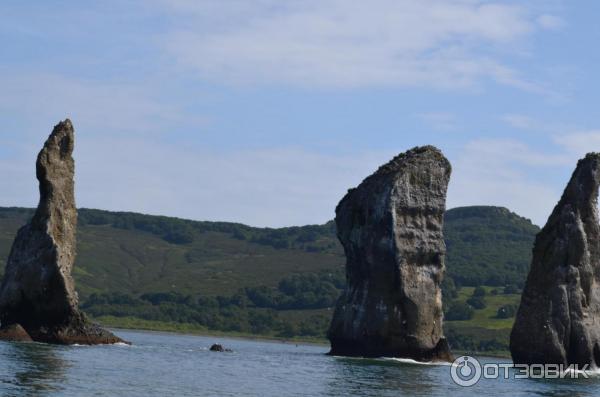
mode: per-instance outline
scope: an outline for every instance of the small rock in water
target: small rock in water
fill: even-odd
[[[232,350],[227,348],[225,348],[220,344],[214,344],[210,347],[210,351],[217,352],[232,352]]]

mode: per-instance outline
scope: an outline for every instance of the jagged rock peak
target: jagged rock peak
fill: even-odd
[[[347,288],[338,302],[328,334],[332,347],[330,354],[356,356],[388,356],[412,358],[418,360],[449,360],[451,356],[442,329],[442,307],[440,286],[445,268],[445,246],[443,236],[443,220],[447,187],[451,172],[450,163],[436,147],[425,146],[412,149],[397,156],[363,181],[357,188],[349,190],[336,209],[336,222],[338,237],[344,248],[346,259]]]
[[[40,199],[37,210],[30,224],[45,230],[51,239],[56,251],[55,260],[64,279],[64,287],[67,299],[67,304],[71,307],[76,307],[78,303],[78,298],[71,275],[71,271],[75,260],[76,252],[76,241],[77,213],[74,190],[75,163],[72,156],[75,143],[75,133],[72,123],[68,118],[56,125],[44,145],[37,158],[36,172],[39,183]]]
[[[76,238],[77,216],[74,193],[74,180],[75,164],[72,156],[75,140],[72,123],[68,119],[55,126],[37,158],[36,173],[39,183],[40,201],[32,220],[18,231],[6,265],[6,269],[0,290],[0,321],[3,331],[0,335],[13,335],[20,325],[34,341],[68,344],[72,343],[91,344],[121,342],[119,338],[89,322],[78,307],[78,299],[71,273],[76,254]]]
[[[445,158],[440,149],[431,145],[426,145],[424,146],[415,147],[405,152],[399,154],[386,163],[380,166],[376,172],[367,178],[368,179],[374,176],[385,174],[392,172],[396,172],[408,162],[412,159],[416,159],[424,156],[434,158],[446,163],[449,169],[451,169],[449,161]]]
[[[600,184],[600,153],[589,153],[579,162],[557,205],[552,212],[546,224],[536,237],[531,266],[511,335],[510,346],[513,361],[517,363],[588,364],[600,367],[600,329],[597,325],[600,321],[600,295],[597,291],[600,286],[600,225],[598,219],[597,201]]]

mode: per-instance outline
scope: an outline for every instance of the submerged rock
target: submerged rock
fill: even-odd
[[[232,352],[232,350],[227,348],[225,348],[220,344],[213,344],[210,348],[209,350],[213,352]]]
[[[396,157],[362,182],[357,188],[349,190],[336,209],[336,221],[338,237],[345,250],[347,287],[338,302],[328,333],[332,355],[376,357],[380,356],[401,357],[424,361],[438,360],[451,361],[451,355],[442,328],[442,299],[440,286],[445,270],[445,245],[443,235],[443,220],[447,187],[451,172],[450,163],[436,147],[426,146],[413,149]]]
[[[56,125],[38,156],[36,172],[39,182],[40,202],[31,222],[19,230],[8,259],[0,293],[0,322],[2,326],[0,337],[7,335],[10,328],[20,325],[34,341],[65,344],[100,344],[122,342],[120,338],[89,322],[78,308],[78,299],[71,273],[76,253],[76,237],[77,215],[74,194],[74,161],[72,155],[74,148],[74,130],[70,121],[66,120]]]
[[[580,160],[560,200],[554,209],[546,224],[536,237],[530,270],[522,296],[520,305],[511,334],[510,348],[514,363],[525,364],[590,364],[600,368],[600,228],[597,209],[598,190],[600,185],[600,153],[590,153]]]

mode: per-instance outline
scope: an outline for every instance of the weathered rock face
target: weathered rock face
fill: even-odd
[[[600,230],[597,209],[598,190],[600,185],[600,153],[591,153],[579,162],[563,194],[544,227],[536,236],[531,266],[511,335],[510,348],[514,363],[526,364],[539,363],[593,365],[600,366]]]
[[[56,126],[37,158],[37,177],[39,181],[40,201],[36,212],[30,223],[19,230],[10,254],[0,292],[0,321],[3,329],[20,323],[33,340],[54,343],[80,343],[91,344],[120,342],[119,338],[88,322],[78,308],[78,299],[71,273],[76,253],[76,237],[77,215],[74,194],[74,161],[72,157],[74,146],[74,130],[70,121],[66,120]]]
[[[442,330],[442,301],[440,285],[445,271],[445,245],[443,235],[443,218],[447,188],[451,172],[450,163],[436,147],[426,146],[413,149],[396,157],[362,182],[357,188],[349,190],[336,209],[336,222],[339,239],[343,245],[347,260],[346,267],[347,286],[337,305],[328,334],[332,346],[330,354],[353,356],[389,356],[410,358],[423,361],[437,360],[450,361],[451,355]]]

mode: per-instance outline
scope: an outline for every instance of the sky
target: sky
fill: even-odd
[[[56,123],[70,117],[76,129],[76,194],[79,207],[131,211],[201,220],[234,221],[262,227],[317,224],[333,219],[335,206],[346,192],[398,153],[429,143],[440,148],[454,166],[447,199],[448,208],[469,205],[501,205],[543,226],[579,159],[587,152],[600,150],[598,45],[600,3],[595,1],[395,0],[124,0],[88,1],[2,0],[0,8],[0,206],[36,206],[35,156]]]

